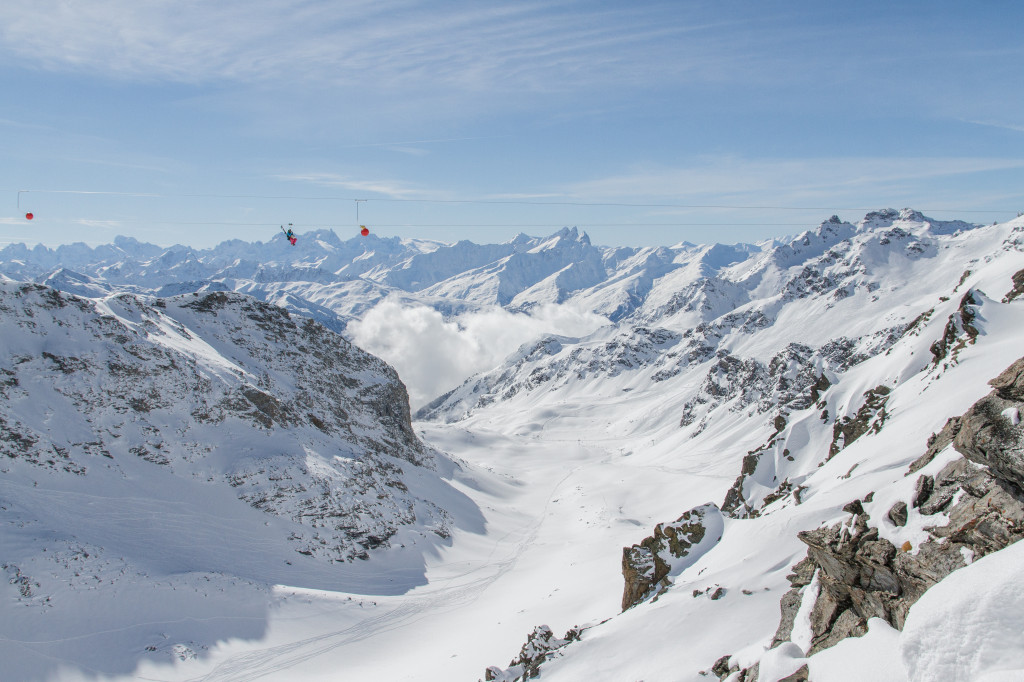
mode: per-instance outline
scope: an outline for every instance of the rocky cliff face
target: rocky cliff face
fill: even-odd
[[[406,473],[433,468],[436,455],[412,431],[407,394],[393,369],[313,321],[291,317],[286,311],[241,295],[221,292],[147,301],[127,294],[96,300],[83,299],[37,285],[0,284],[0,317],[5,330],[0,346],[0,468],[9,481],[71,475],[100,486],[141,476],[166,474],[232,491],[238,501],[287,522],[287,538],[295,552],[328,561],[352,561],[388,544],[401,527],[416,525],[446,537],[448,514],[432,502],[410,493]]]
[[[942,431],[931,438],[926,453],[910,467],[907,475],[917,477],[912,498],[895,503],[882,518],[872,519],[863,508],[871,499],[851,501],[845,509],[850,515],[846,521],[827,527],[799,533],[799,539],[808,546],[807,557],[793,568],[790,592],[782,599],[782,618],[772,646],[789,642],[805,590],[813,583],[816,593],[810,613],[812,637],[807,656],[827,648],[848,637],[865,635],[869,618],[879,617],[901,630],[911,607],[927,589],[955,570],[1024,538],[1024,429],[1020,424],[1020,412],[1024,407],[1024,357],[990,382],[996,390],[972,406],[964,415],[951,419]],[[880,526],[900,527],[908,523],[908,513],[926,517],[927,539],[915,546],[908,542],[898,547],[880,535]],[[924,473],[941,454],[948,460],[935,474]],[[744,679],[757,679],[755,670],[744,672]]]

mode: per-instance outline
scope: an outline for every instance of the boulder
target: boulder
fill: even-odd
[[[886,517],[896,526],[901,527],[905,526],[908,519],[908,514],[907,503],[900,501],[894,504],[890,509]]]
[[[715,504],[709,503],[687,511],[674,522],[659,524],[655,527],[653,535],[630,547],[623,548],[622,567],[624,582],[622,609],[626,610],[647,598],[659,585],[667,586],[670,573],[680,571],[695,561],[719,541],[724,527],[721,510]]]

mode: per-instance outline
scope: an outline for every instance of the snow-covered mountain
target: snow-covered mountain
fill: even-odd
[[[172,592],[187,591],[190,607],[202,598],[201,612],[249,615],[269,585],[286,584],[310,588],[403,591],[424,581],[421,547],[446,541],[458,521],[444,506],[462,498],[442,481],[454,465],[419,439],[412,430],[407,394],[393,369],[313,321],[238,294],[218,292],[144,301],[129,293],[87,300],[36,284],[1,283],[0,288],[0,398],[0,509],[4,522],[2,567],[7,578],[7,609],[20,608],[17,618],[3,618],[4,637],[55,635],[78,628],[87,616],[98,628],[123,629],[144,615],[155,620],[194,617]],[[137,645],[181,653],[207,648],[215,641],[185,628],[172,628],[179,639],[141,641],[153,633],[134,633]],[[30,667],[12,666],[7,651],[4,678],[17,680],[39,661],[19,656]],[[217,636],[234,636],[227,625]],[[220,602],[240,599],[238,607]]]
[[[339,331],[387,296],[422,302],[447,313],[493,304],[524,311],[541,304],[579,300],[588,308],[615,321],[632,312],[650,290],[654,281],[695,258],[709,268],[759,250],[757,246],[703,248],[687,244],[663,248],[610,248],[593,246],[586,234],[567,227],[545,239],[520,236],[504,244],[478,245],[465,241],[449,244],[371,236],[342,241],[329,229],[303,234],[294,248],[281,240],[253,244],[231,241],[203,251],[177,246],[164,249],[119,236],[113,244],[92,248],[84,244],[47,248],[12,244],[0,251],[0,273],[10,279],[52,284],[91,295],[101,291],[128,291],[162,296],[199,291],[232,290],[248,294],[318,320]]]
[[[50,443],[57,411],[73,416],[57,444],[86,475],[60,470],[61,457],[13,460],[22,478],[5,475],[5,484],[41,509],[77,482],[63,533],[90,527],[88,487],[142,479],[133,471],[167,470],[226,505],[248,502],[285,549],[253,572],[229,542],[179,569],[168,560],[123,559],[145,567],[108,589],[194,589],[203,570],[232,596],[235,620],[218,620],[191,600],[143,623],[120,614],[118,635],[81,637],[82,618],[62,616],[60,631],[35,615],[26,634],[5,617],[7,651],[26,651],[26,678],[130,675],[164,679],[520,679],[539,670],[550,680],[899,680],[972,679],[1024,671],[1015,540],[1024,535],[1024,474],[1019,413],[1024,407],[1024,219],[988,226],[934,221],[912,210],[883,210],[852,224],[834,217],[796,238],[754,245],[690,245],[629,249],[598,247],[577,230],[486,246],[371,239],[340,242],[329,233],[305,234],[297,245],[227,243],[206,252],[151,247],[122,239],[110,247],[8,248],[0,253],[0,274],[85,296],[81,299],[26,284],[5,284],[8,295],[62,300],[97,325],[117,323],[136,334],[127,345],[84,332],[73,353],[46,345],[67,332],[48,309],[25,316],[10,302],[3,323],[17,319],[31,349],[2,358],[9,391],[22,390],[32,376],[42,396],[82,395],[103,405],[89,424],[64,402],[36,412],[11,399],[37,443]],[[303,314],[343,331],[386,298],[397,305],[427,305],[451,318],[492,305],[527,314],[546,304],[572,304],[610,321],[587,336],[542,335],[419,411],[414,436],[400,414],[381,431],[325,387],[337,382],[315,353],[323,343],[356,354],[342,338],[300,319]],[[55,521],[29,521],[5,496],[2,513],[21,553],[6,596],[12,606],[86,604],[61,597],[77,565],[35,556]],[[276,450],[340,470],[334,501],[359,498],[355,515],[369,530],[352,544],[302,515],[311,484],[286,466],[246,468],[253,476],[232,489],[232,470]],[[157,399],[110,368],[129,362],[137,345],[150,367],[163,367],[157,395],[190,396],[139,414],[130,401]],[[214,526],[181,522],[170,495],[122,503],[141,519],[161,508],[185,538]],[[97,532],[98,555],[124,554],[146,534],[133,526],[123,542]],[[277,523],[308,539],[313,528],[342,556],[279,536]],[[240,522],[242,544],[263,542],[259,528]],[[320,429],[309,415],[370,429]],[[167,465],[131,453],[137,441],[166,458]],[[84,438],[98,429],[112,462]],[[363,544],[383,523],[388,547]],[[201,417],[219,406],[225,419],[212,426]],[[230,291],[286,306],[292,318],[262,303]],[[221,456],[192,450],[212,442]],[[54,661],[66,641],[83,642]],[[311,567],[336,567],[330,579]],[[308,328],[330,342],[303,338]],[[347,417],[328,411],[340,401]]]
[[[634,494],[673,500],[647,538],[638,535],[622,552],[623,613],[599,625],[573,627],[560,640],[550,628],[535,629],[510,667],[491,667],[485,679],[520,680],[543,663],[544,679],[699,679],[713,672],[731,680],[808,679],[817,680],[904,679],[977,679],[989,669],[1024,670],[1020,646],[986,644],[978,654],[967,655],[987,629],[1004,636],[1021,625],[1009,606],[971,607],[975,623],[947,624],[948,610],[913,619],[915,601],[931,586],[955,570],[1024,537],[1024,470],[1021,466],[1023,394],[1015,390],[1024,351],[1024,311],[1018,298],[1024,282],[1024,221],[967,230],[961,225],[936,225],[908,211],[870,214],[859,227],[833,220],[791,242],[689,279],[662,278],[632,316],[583,339],[548,337],[522,349],[502,366],[472,379],[420,411],[420,418],[441,420],[466,429],[497,421],[539,433],[575,412],[595,416],[582,439],[615,445],[629,468],[657,468],[680,489],[650,481]],[[653,643],[671,632],[683,638],[663,647]],[[870,632],[870,643],[835,646]],[[992,379],[1000,393],[970,407],[989,393]],[[683,473],[706,480],[696,487]],[[912,622],[913,637],[898,636]],[[979,600],[987,586],[972,587]],[[865,650],[881,658],[865,662]]]

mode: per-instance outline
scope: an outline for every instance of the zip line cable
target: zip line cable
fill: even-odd
[[[22,194],[54,194],[144,198],[151,199],[231,199],[354,202],[355,225],[365,237],[370,232],[360,221],[360,203],[411,203],[449,205],[510,205],[542,207],[655,208],[718,210],[855,212],[870,212],[878,209],[811,206],[749,206],[745,205],[625,202],[596,202],[561,200],[499,199],[380,198],[372,199],[322,195],[293,195],[137,192],[101,190],[61,189],[0,189],[0,192],[16,192],[18,210],[20,214]],[[592,222],[584,220],[569,220],[556,223],[530,222],[489,223],[481,222],[443,223],[381,223],[368,221],[375,228],[478,228],[557,229],[571,224],[585,229],[604,228],[722,228],[745,227],[776,228],[808,228],[809,222]],[[114,228],[124,225],[229,227],[262,229],[274,227],[278,222],[194,221],[143,220],[135,218],[119,219],[93,219],[65,217],[64,222],[76,223],[84,227],[104,226]],[[933,208],[924,210],[930,213],[940,212],[966,214],[1020,214],[1020,212],[998,210]],[[346,225],[343,220],[326,223],[319,220],[314,222],[299,221],[299,225],[309,229],[335,229]],[[28,221],[37,218],[31,211],[23,215]],[[0,219],[0,224],[14,222],[9,219]],[[46,225],[49,221],[44,219],[36,224]]]
[[[576,227],[807,227],[807,222],[579,222]],[[91,227],[127,225],[166,225],[244,227],[276,227],[282,222],[235,222],[213,221],[121,220],[102,220],[77,217],[74,221],[85,227]],[[564,222],[539,223],[535,222],[495,222],[491,223],[477,222],[454,223],[450,222],[373,222],[374,227],[536,227],[557,228],[567,226]],[[301,227],[318,228],[330,228],[337,227],[338,223],[313,222],[297,224]],[[35,223],[46,224],[45,220],[40,221],[37,217]]]

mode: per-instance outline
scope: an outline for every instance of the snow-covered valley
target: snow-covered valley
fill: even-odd
[[[306,235],[308,250],[282,256],[282,245],[229,243],[203,253],[119,241],[110,247],[0,250],[3,305],[0,513],[3,569],[0,655],[11,679],[283,680],[296,679],[466,680],[519,678],[540,661],[544,680],[781,680],[805,666],[811,680],[1013,679],[1024,672],[1014,561],[1024,529],[1021,453],[1024,383],[1004,374],[1024,353],[1024,219],[985,227],[933,221],[909,210],[874,212],[855,225],[834,219],[794,239],[757,245],[603,249],[575,230],[498,245],[333,241],[329,235]],[[561,306],[572,310],[575,333],[523,327],[522,347],[422,407],[412,422],[408,399],[390,368],[329,330],[355,338],[377,306],[430,311],[457,328],[475,314],[500,314],[503,322]],[[953,583],[970,617],[958,623],[934,592]],[[996,411],[972,447],[967,417],[948,428],[950,418]],[[393,365],[442,357],[449,351],[424,342],[421,355],[387,358]],[[527,654],[517,658],[528,634],[543,625]]]

